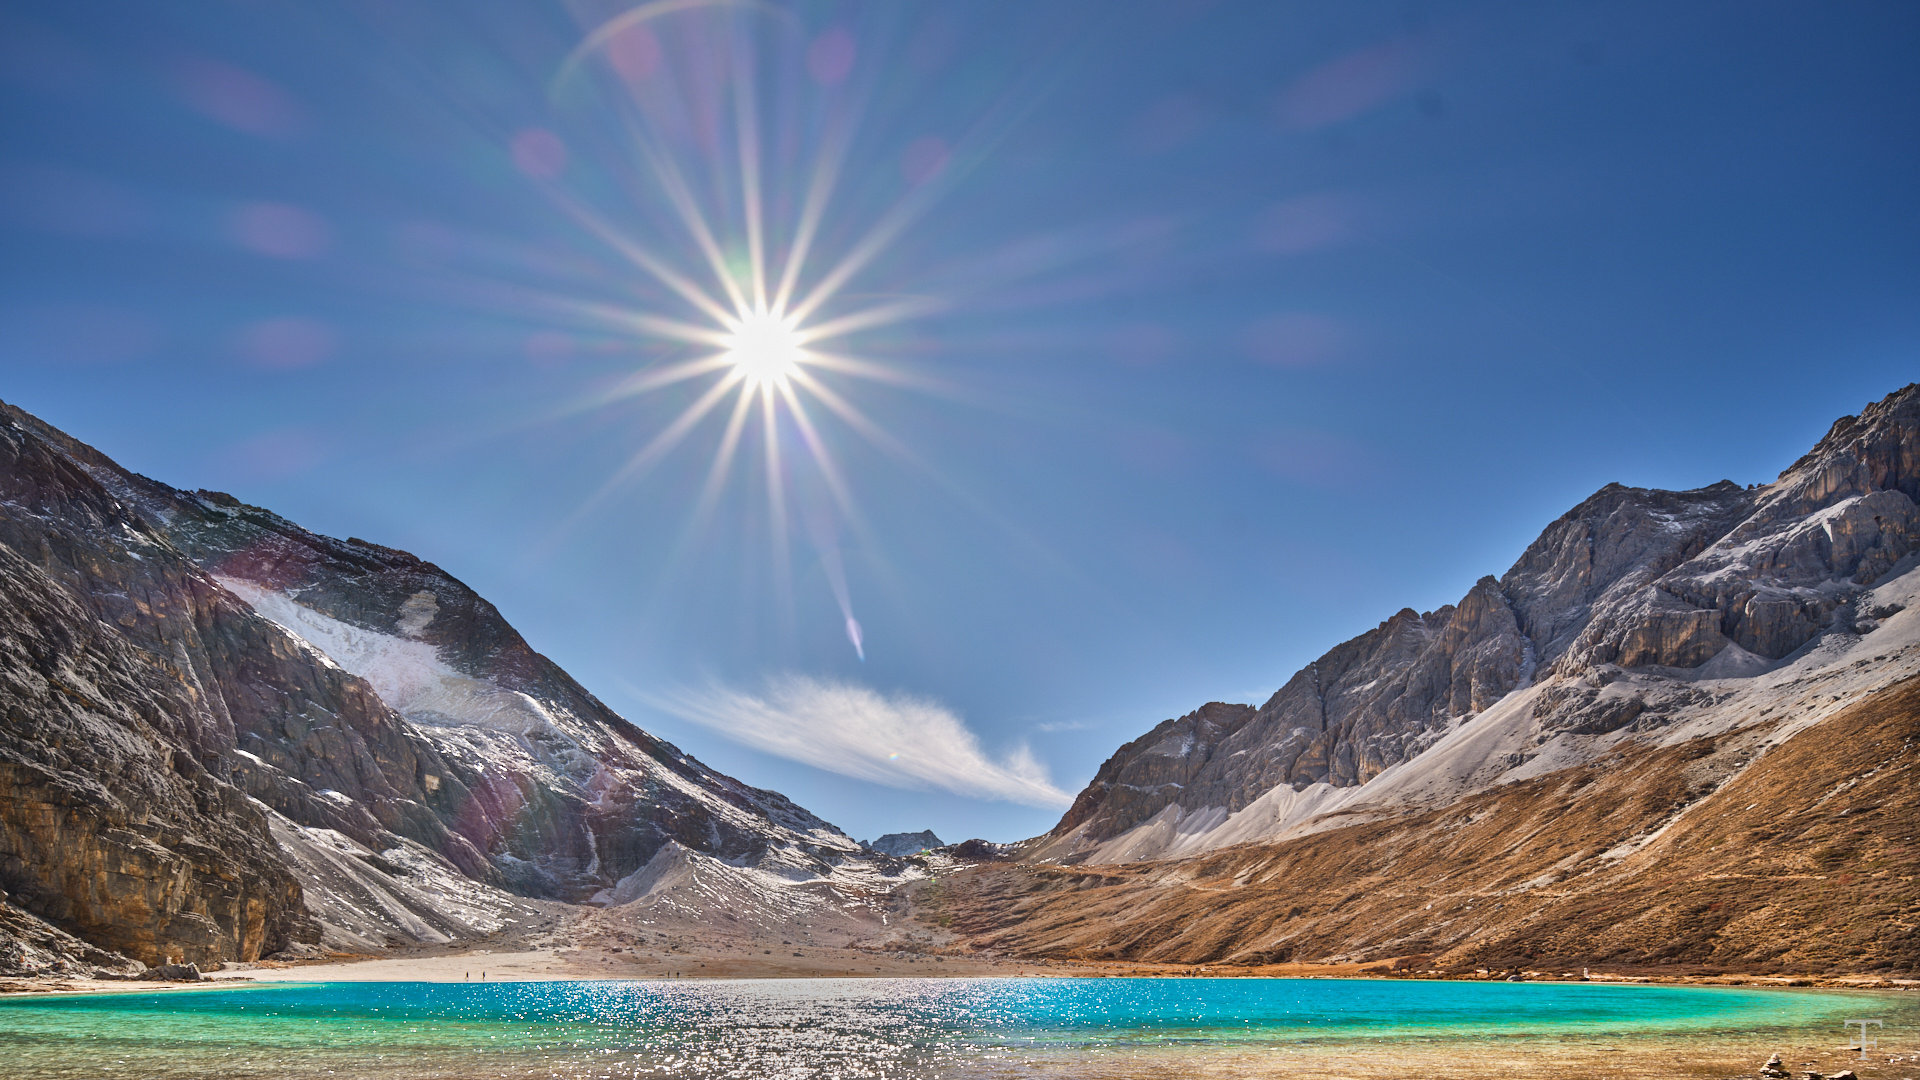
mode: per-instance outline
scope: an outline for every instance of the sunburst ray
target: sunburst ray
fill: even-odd
[[[901,322],[938,311],[943,305],[929,297],[915,297],[865,309],[806,326],[797,332],[798,343],[803,344],[846,336],[859,331]]]
[[[822,477],[843,513],[851,517],[856,516],[850,490],[835,461],[794,391],[791,380],[778,383],[779,391],[786,404],[798,431],[821,472]]]
[[[792,604],[791,560],[782,454],[778,434],[778,416],[772,383],[763,383],[759,389],[764,431],[765,464],[770,536],[775,567],[774,584],[784,614],[791,616]]]
[[[702,312],[717,321],[727,317],[728,310],[687,277],[611,226],[577,200],[563,194],[556,194],[556,201],[559,206],[590,232]]]
[[[568,520],[568,526],[611,495],[630,480],[644,473],[668,454],[725,398],[726,394],[745,378],[736,371],[731,371],[709,388],[631,457],[590,495]]]
[[[735,119],[743,212],[749,263],[748,269],[753,311],[763,313],[768,311],[764,238],[761,198],[758,119],[750,64],[738,64],[735,91]]]

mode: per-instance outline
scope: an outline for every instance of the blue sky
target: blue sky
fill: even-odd
[[[1547,522],[1608,481],[1673,488],[1771,479],[1840,417],[1920,375],[1920,9],[1905,3],[735,3],[731,4],[210,2],[188,5],[11,2],[0,21],[0,394],[157,479],[228,491],[321,531],[414,550],[489,596],[525,635],[619,710],[727,772],[785,793],[858,836],[917,829],[1009,840],[1040,833],[1116,745],[1208,700],[1261,701],[1307,660],[1406,606],[1431,610],[1508,565]],[[635,384],[725,350],[724,326],[689,295],[751,294],[754,219],[773,291],[824,162],[837,162],[793,295],[831,284],[801,329],[867,313],[791,382],[811,431],[772,393],[779,501],[771,500],[763,396],[751,395],[730,467],[717,473],[732,397],[662,453],[645,449],[733,371],[726,362],[639,393]]]

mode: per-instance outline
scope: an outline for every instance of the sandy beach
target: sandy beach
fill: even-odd
[[[493,948],[415,948],[384,955],[337,954],[306,960],[233,963],[206,973],[201,983],[89,980],[56,977],[0,979],[0,993],[30,993],[186,989],[233,982],[391,981],[428,982],[635,979],[976,978],[1040,977],[1045,978],[1386,978],[1379,963],[1295,963],[1254,966],[1145,964],[1113,961],[1020,960],[981,954],[952,954],[881,947],[840,934],[815,940],[703,933],[693,926],[665,927],[651,933],[626,926],[608,928],[587,920],[568,944],[507,938]],[[1920,980],[1877,976],[1776,973],[1696,975],[1665,972],[1525,972],[1526,981],[1581,981],[1797,989],[1920,991]],[[1506,972],[1450,976],[1456,978],[1506,978]]]

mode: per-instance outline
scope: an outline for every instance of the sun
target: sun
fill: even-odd
[[[792,319],[773,312],[758,312],[728,321],[723,355],[740,377],[755,387],[784,386],[789,378],[796,373],[805,354],[801,336]]]
[[[835,422],[894,460],[925,470],[927,464],[843,392],[854,379],[941,393],[950,389],[931,377],[858,354],[857,335],[945,309],[944,302],[894,289],[849,291],[944,188],[939,183],[918,184],[860,229],[826,226],[862,107],[853,99],[821,98],[824,127],[781,128],[770,142],[760,129],[761,106],[792,96],[784,83],[772,96],[756,86],[755,38],[738,38],[729,20],[722,35],[749,50],[724,66],[694,63],[666,83],[638,81],[615,41],[654,41],[646,24],[669,14],[731,7],[780,15],[782,8],[753,0],[649,0],[604,23],[576,47],[553,80],[556,87],[599,56],[622,129],[652,174],[645,204],[676,220],[684,235],[640,233],[555,177],[540,177],[557,206],[650,281],[645,305],[554,295],[543,299],[618,332],[651,340],[647,362],[580,401],[582,410],[664,390],[689,399],[555,529],[564,531],[621,488],[658,465],[713,418],[720,429],[674,559],[702,538],[752,442],[763,452],[766,508],[762,517],[772,550],[776,588],[791,611],[793,523],[805,522],[857,656],[864,660],[864,637],[854,612],[837,538],[842,527],[865,536],[865,525],[824,420]],[[699,130],[728,135],[683,155],[679,98],[661,88],[683,82],[715,107]],[[765,151],[777,147],[780,168],[767,169]],[[816,140],[812,165],[803,161],[807,139]],[[820,240],[847,241],[837,254]],[[685,56],[707,56],[705,43]]]

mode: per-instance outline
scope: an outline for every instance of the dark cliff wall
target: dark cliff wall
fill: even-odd
[[[268,834],[268,809],[300,825],[334,829],[378,852],[414,840],[469,877],[528,895],[581,901],[640,867],[669,841],[721,857],[748,858],[779,844],[830,858],[858,851],[853,841],[781,796],[726,778],[620,718],[524,641],[487,601],[431,563],[366,541],[329,539],[224,495],[182,492],[133,473],[19,409],[0,403],[0,783],[0,887],[17,906],[59,927],[144,961],[249,959],[316,936],[295,871]],[[336,664],[220,584],[238,579],[336,621],[419,648],[530,721],[489,728],[483,718],[401,714],[366,681]]]
[[[305,928],[300,887],[275,854],[263,812],[233,783],[222,753],[234,740],[231,718],[210,704],[205,681],[187,657],[220,600],[185,559],[169,549],[88,476],[11,424],[0,429],[0,749],[0,883],[14,903],[88,939],[152,965],[174,958],[203,963],[252,958],[279,949]]]

